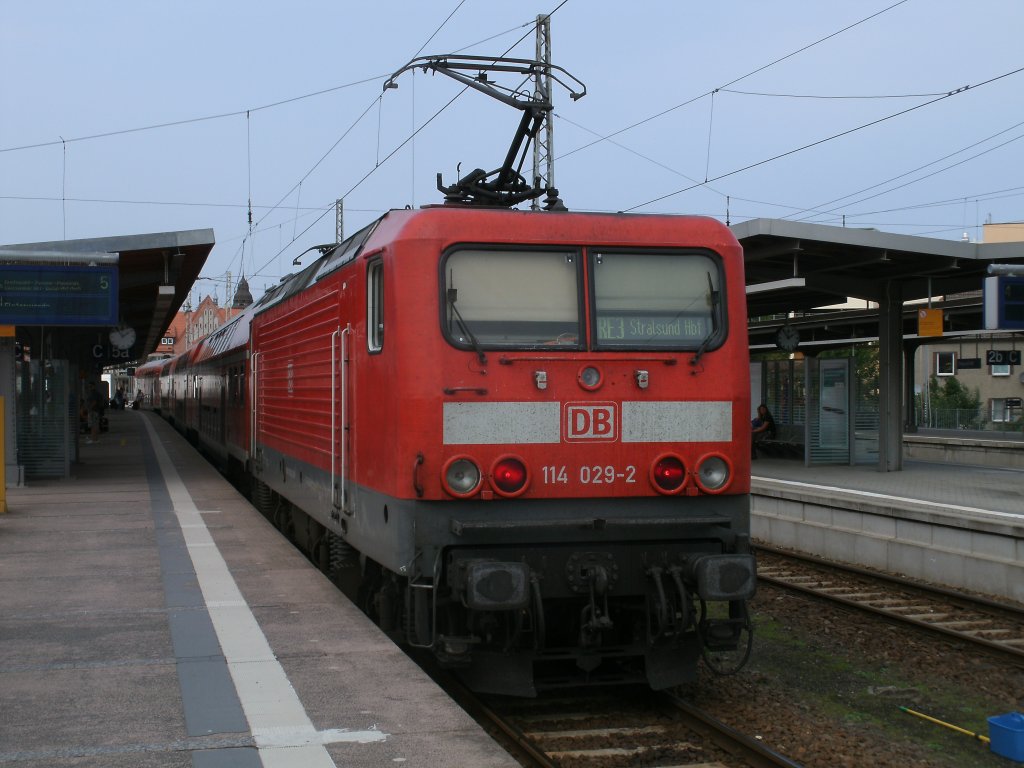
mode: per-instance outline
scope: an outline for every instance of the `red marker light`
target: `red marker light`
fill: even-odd
[[[525,489],[528,478],[528,472],[523,462],[514,457],[504,457],[496,462],[492,469],[491,476],[492,485],[499,494],[507,496],[517,495]]]
[[[666,455],[658,458],[652,466],[651,479],[659,490],[665,493],[675,493],[681,490],[686,480],[686,472],[682,460],[672,455]]]

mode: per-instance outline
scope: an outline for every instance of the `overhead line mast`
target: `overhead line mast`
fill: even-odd
[[[534,187],[542,189],[553,189],[557,195],[554,179],[554,157],[553,122],[549,112],[534,141],[533,148],[533,167]],[[537,16],[536,33],[536,59],[542,66],[535,75],[535,98],[540,102],[553,105],[550,77],[551,55],[550,16],[541,14]],[[541,206],[535,197],[531,203],[531,208],[536,211]]]

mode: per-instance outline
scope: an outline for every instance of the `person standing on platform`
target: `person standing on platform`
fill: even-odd
[[[95,383],[91,383],[89,393],[86,400],[87,414],[87,419],[89,431],[89,436],[86,440],[86,443],[94,443],[99,441],[100,428],[101,408],[100,397],[96,387]]]

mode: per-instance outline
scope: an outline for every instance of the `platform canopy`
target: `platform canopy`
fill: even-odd
[[[730,227],[744,249],[749,317],[751,321],[751,344],[769,343],[780,323],[779,319],[793,312],[807,315],[802,323],[819,338],[875,335],[870,326],[877,325],[877,312],[843,311],[826,323],[815,321],[815,316],[823,314],[818,308],[844,302],[849,298],[881,303],[888,288],[897,286],[904,301],[926,300],[932,297],[948,297],[980,291],[990,263],[1024,263],[1024,243],[1001,243],[987,244],[894,234],[875,230],[838,227],[776,219],[752,219]],[[960,316],[964,330],[978,330],[980,317],[980,300],[953,300],[947,322],[955,323]],[[912,310],[907,319],[917,322]],[[860,323],[865,331],[849,326]]]
[[[40,351],[46,343],[45,355],[70,360],[86,371],[107,365],[142,360],[155,349],[191,289],[214,245],[213,229],[194,230],[20,244],[0,246],[0,267],[23,265],[87,265],[91,263],[113,265],[117,268],[117,318],[113,326],[63,325],[41,326],[28,322],[18,322],[16,334],[18,341]],[[131,347],[120,348],[112,342],[111,331],[120,331],[119,341],[135,336]]]
[[[904,404],[913,401],[913,377],[903,375],[907,349],[922,341],[917,324],[919,305],[907,303],[942,298],[942,333],[953,329],[953,323],[963,324],[958,330],[981,330],[981,291],[991,263],[1024,265],[1024,243],[983,244],[885,233],[870,229],[844,228],[784,220],[754,219],[730,227],[744,249],[750,347],[773,349],[791,339],[799,339],[801,351],[812,354],[824,347],[877,339],[879,347],[879,470],[889,471],[902,469],[902,437]],[[821,309],[828,305],[844,304],[850,298],[865,300],[864,309]]]

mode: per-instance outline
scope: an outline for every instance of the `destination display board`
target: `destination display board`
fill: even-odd
[[[701,341],[712,331],[708,315],[695,315],[636,313],[623,314],[607,312],[597,319],[597,339],[602,342],[628,342],[660,344]]]
[[[116,267],[104,266],[39,265],[0,265],[0,324],[64,326],[87,325],[112,325],[118,322],[118,272]]]

